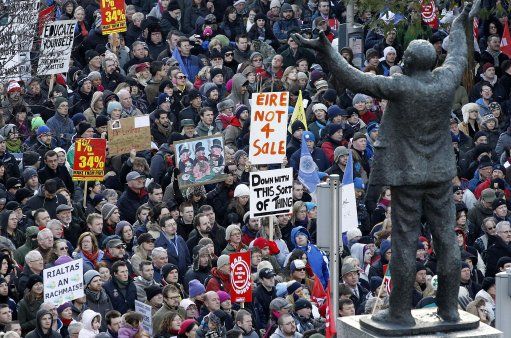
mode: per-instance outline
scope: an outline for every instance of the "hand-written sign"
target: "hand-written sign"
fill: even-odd
[[[69,70],[69,62],[71,54],[74,36],[74,31],[76,24],[76,20],[63,20],[65,21],[48,22],[43,29],[37,74],[40,75],[48,75],[66,72]]]
[[[267,164],[282,163],[283,159],[286,154],[286,145],[289,93],[287,92],[272,92],[270,93],[256,93],[252,95],[251,106],[251,122],[250,135],[249,158],[250,163],[254,165],[261,164]]]
[[[293,200],[292,192],[293,172],[291,168],[253,172],[250,173],[250,217],[252,218],[272,215],[287,214],[292,212]]]
[[[142,314],[143,318],[142,325],[143,328],[151,337],[153,333],[152,326],[152,322],[151,305],[146,304],[137,300],[135,300],[135,312]]]
[[[90,138],[88,139],[78,139],[75,143],[75,149],[73,171],[73,180],[78,181],[102,181],[104,176],[104,171],[106,156],[106,139]]]
[[[233,302],[241,303],[242,302],[252,302],[252,295],[251,268],[250,270],[251,263],[251,259],[250,252],[237,252],[229,255],[230,268],[231,272],[231,298]]]
[[[102,34],[106,35],[114,33],[123,32],[127,30],[126,17],[126,8],[124,0],[101,0],[100,4],[101,12],[101,20]]]
[[[83,259],[78,259],[70,262],[49,268],[43,270],[44,298],[44,302],[51,302],[57,306],[84,296],[83,273]]]
[[[150,149],[151,145],[151,137],[149,116],[142,116],[138,117],[130,117],[108,122],[108,156],[122,155],[131,151],[132,148],[138,151]]]

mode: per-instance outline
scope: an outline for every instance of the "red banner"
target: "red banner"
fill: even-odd
[[[41,36],[45,25],[47,22],[54,21],[55,17],[54,9],[54,5],[51,6],[44,9],[39,12],[38,23],[38,36]]]
[[[422,21],[433,29],[437,29],[439,25],[439,21],[437,13],[437,9],[433,0],[423,0],[425,1],[421,1],[421,11]]]
[[[126,6],[124,0],[101,0],[100,4],[101,14],[101,20],[102,34],[106,35],[114,33],[123,32],[127,30],[126,17]]]
[[[76,140],[75,145],[73,172],[73,180],[78,181],[102,181],[104,176],[104,172],[106,153],[106,139],[90,138],[88,139],[80,139]]]
[[[251,271],[251,259],[250,252],[239,252],[237,253],[233,253],[229,255],[231,275],[231,298],[233,302],[241,303],[244,302],[252,302]]]
[[[501,51],[509,57],[511,54],[511,34],[510,34],[508,22],[507,21],[505,22],[500,48],[501,46]]]

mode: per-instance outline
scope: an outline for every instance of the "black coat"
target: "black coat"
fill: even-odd
[[[26,209],[30,211],[34,211],[40,208],[43,208],[47,210],[51,218],[54,219],[56,218],[56,210],[59,205],[64,204],[68,204],[66,199],[62,194],[57,194],[55,198],[51,199],[46,199],[42,190],[38,194],[30,198],[27,203]]]
[[[44,184],[47,180],[52,179],[56,179],[61,181],[69,191],[71,196],[73,196],[74,190],[74,183],[69,172],[65,166],[59,165],[55,171],[54,171],[45,165],[43,168],[39,169],[38,174],[40,184]]]
[[[253,293],[253,299],[254,311],[256,319],[255,324],[256,330],[265,329],[270,318],[270,311],[269,307],[270,303],[276,296],[276,291],[275,287],[270,291],[269,291],[261,285],[258,285],[255,289]]]
[[[506,256],[511,257],[511,245],[506,243],[499,237],[493,245],[489,247],[484,255],[486,266],[486,272],[485,277],[494,277],[497,272],[497,263],[500,258]]]
[[[114,309],[122,313],[126,313],[128,310],[135,310],[135,301],[137,298],[137,292],[135,284],[134,284],[131,279],[126,287],[125,294],[127,296],[124,296],[115,278],[113,278],[109,281],[103,285],[103,287],[109,298]]]
[[[141,197],[135,192],[129,188],[127,188],[123,193],[119,199],[117,204],[121,215],[121,219],[127,221],[132,224],[136,222],[136,211],[140,206],[148,201],[148,195],[146,194]]]

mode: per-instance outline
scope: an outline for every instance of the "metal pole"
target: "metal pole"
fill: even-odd
[[[330,275],[331,287],[330,285],[331,293],[331,301],[333,314],[337,319],[338,315],[339,301],[338,295],[339,275],[339,222],[340,219],[339,214],[339,175],[333,174],[335,175],[330,175],[330,185],[332,205],[332,235],[331,240],[330,263]]]
[[[503,272],[497,273],[495,277],[496,283],[496,299],[497,297],[495,314],[496,316],[495,327],[504,333],[504,338],[508,338],[511,337],[511,322],[509,319],[509,314],[511,310],[511,295],[510,291],[511,283],[511,271],[508,270],[507,272]]]
[[[346,44],[349,45],[349,36],[354,30],[354,1],[351,0],[346,3],[346,31]]]

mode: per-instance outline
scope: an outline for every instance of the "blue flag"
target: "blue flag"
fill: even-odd
[[[183,73],[184,74],[185,74],[188,79],[190,75],[189,73],[188,75],[188,70],[183,61],[177,47],[176,46],[172,54],[172,57],[175,58],[179,65],[179,67]],[[190,80],[193,81],[193,80],[194,79]]]
[[[345,170],[344,175],[342,179],[341,194],[341,215],[342,233],[357,228],[359,224],[358,220],[357,211],[357,205],[356,201],[354,184],[353,175],[353,165],[352,150],[349,150],[349,155]]]
[[[317,186],[320,182],[318,174],[318,168],[312,157],[307,145],[305,138],[305,132],[302,136],[301,148],[299,169],[298,178],[301,183],[306,187],[311,194],[315,193]]]

